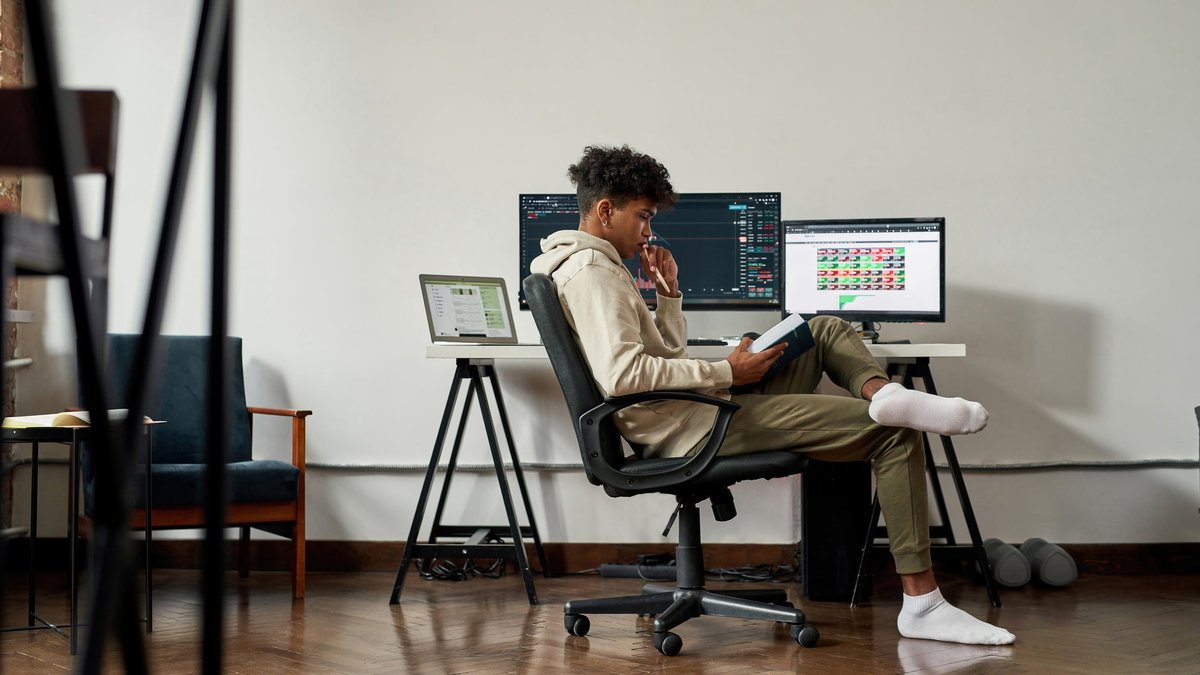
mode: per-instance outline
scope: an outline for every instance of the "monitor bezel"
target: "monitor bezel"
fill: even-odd
[[[781,220],[779,230],[779,243],[781,316],[785,317],[789,315],[787,296],[787,261],[786,240],[788,225],[834,225],[838,224],[855,225],[912,224],[938,224],[939,240],[939,310],[935,312],[904,311],[900,312],[870,311],[822,311],[815,314],[800,313],[806,318],[820,315],[837,317],[852,322],[891,323],[944,323],[946,319],[945,265],[946,241],[945,217],[905,217],[901,218],[842,218],[820,219],[791,219]]]
[[[702,311],[779,311],[783,308],[782,267],[782,251],[778,250],[782,227],[782,192],[772,190],[735,191],[719,191],[679,193],[681,197],[756,196],[765,196],[774,197],[779,205],[779,218],[776,237],[777,247],[776,253],[779,266],[777,274],[778,285],[774,299],[690,298],[685,293],[682,305],[685,310]],[[518,246],[524,245],[521,239],[520,225],[523,221],[524,214],[521,206],[525,197],[551,197],[568,196],[577,201],[577,193],[555,192],[524,192],[518,194]],[[529,307],[522,289],[519,289],[517,306],[519,310],[527,311]],[[654,299],[645,299],[648,307],[653,311],[657,304]],[[519,274],[527,274],[527,270],[521,269]],[[680,271],[686,275],[686,267]]]

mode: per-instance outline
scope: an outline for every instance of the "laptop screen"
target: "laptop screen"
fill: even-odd
[[[517,340],[504,278],[494,277],[477,277],[421,274],[420,279],[431,340],[437,342],[492,344],[516,344]]]

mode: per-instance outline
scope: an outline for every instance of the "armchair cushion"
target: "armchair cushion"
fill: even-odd
[[[273,460],[253,460],[226,464],[230,503],[235,504],[292,501],[296,499],[299,469],[289,463]],[[154,508],[202,506],[204,502],[204,464],[185,463],[153,464],[151,481]],[[85,483],[85,514],[92,516],[94,503],[93,482]],[[144,489],[139,489],[135,499],[134,508],[144,508]]]
[[[226,464],[230,504],[282,501],[296,500],[299,469],[291,464],[274,460],[253,460]],[[204,464],[166,464],[152,466],[153,507],[199,506],[204,503]]]

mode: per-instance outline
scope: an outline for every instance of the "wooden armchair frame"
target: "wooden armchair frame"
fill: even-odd
[[[255,415],[291,417],[292,463],[298,470],[296,500],[289,501],[258,502],[229,504],[226,515],[226,525],[240,528],[238,552],[238,572],[243,579],[249,575],[249,552],[250,528],[256,525],[282,523],[293,524],[292,551],[290,563],[294,598],[302,599],[305,594],[306,533],[305,529],[306,433],[306,418],[312,414],[311,410],[282,409],[248,406],[246,410],[251,416],[251,432]],[[204,508],[200,506],[156,507],[148,514],[144,508],[134,508],[130,516],[130,529],[147,531],[147,547],[152,540],[151,532],[155,529],[185,529],[202,527],[204,523]],[[90,535],[90,519],[80,513],[79,518],[80,534]],[[151,573],[147,560],[147,576]]]

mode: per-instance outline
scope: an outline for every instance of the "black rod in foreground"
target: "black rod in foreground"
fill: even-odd
[[[213,81],[224,45],[230,6],[229,0],[205,0],[202,6],[170,176],[168,182],[157,250],[148,295],[142,333],[133,362],[127,399],[130,410],[127,427],[130,437],[142,418],[143,411],[153,408],[157,388],[146,386],[158,380],[161,361],[161,331],[172,264],[178,237],[182,209],[187,188],[202,97],[206,86]],[[220,656],[218,643],[215,662],[206,648],[204,662],[205,672],[218,672],[211,667],[219,668]],[[219,634],[213,639],[206,630],[205,642],[215,639],[219,644]]]
[[[80,254],[80,221],[73,177],[83,165],[83,131],[76,98],[63,94],[58,75],[57,53],[49,10],[41,0],[29,0],[25,5],[36,84],[33,91],[38,146],[53,183],[58,217],[58,242],[71,299],[74,319],[81,394],[94,420],[107,420],[107,403],[98,337],[105,327],[94,325],[86,282],[97,270],[84,270]],[[121,606],[130,604],[127,581],[132,575],[127,528],[128,496],[124,480],[130,452],[116,439],[113,425],[94,424],[91,440],[97,467],[95,488],[97,501],[94,536],[97,551],[92,595],[89,648],[79,668],[82,672],[99,672],[100,658],[109,627],[115,627],[121,639],[125,670],[138,674],[146,670],[144,647],[138,630],[123,630],[120,622],[130,615]]]
[[[209,340],[206,463],[205,539],[203,549],[203,672],[215,675],[222,671],[223,600],[224,590],[224,532],[227,500],[226,469],[229,422],[227,394],[229,388],[227,332],[231,149],[231,94],[232,8],[226,15],[222,30],[224,34],[215,88],[215,109],[212,255],[211,336]]]
[[[148,386],[157,380],[161,359],[160,336],[172,264],[189,174],[204,88],[212,81],[221,55],[230,7],[229,0],[205,0],[202,5],[193,55],[184,97],[184,103],[167,191],[156,254],[149,287],[142,333],[132,365],[126,399],[129,408],[124,437],[130,439],[140,438],[140,425],[145,411],[153,408],[157,387]],[[85,656],[84,672],[99,672],[99,658],[103,646],[102,642],[90,641]],[[90,623],[95,626],[105,625],[106,615],[99,615],[93,610]],[[104,576],[96,575],[96,585],[103,585]]]
[[[93,540],[95,555],[87,647],[76,668],[85,673],[99,672],[107,634],[114,627],[121,640],[126,671],[145,672],[146,664],[140,631],[136,630],[136,604],[133,599],[133,564],[127,532],[131,501],[130,467],[136,440],[141,438],[141,421],[157,388],[148,385],[156,380],[159,346],[158,340],[188,174],[203,87],[211,82],[225,43],[231,2],[227,0],[205,0],[202,10],[150,288],[143,331],[134,362],[126,398],[130,412],[120,434],[114,427],[95,425],[91,441],[95,455],[97,504]],[[81,394],[94,419],[106,419],[107,395],[100,351],[106,326],[97,324],[87,301],[87,281],[95,270],[84,270],[81,264],[79,215],[72,178],[83,157],[82,132],[75,100],[62,94],[57,73],[56,51],[45,0],[27,0],[26,9],[37,82],[33,97],[38,126],[38,141],[54,185],[60,221],[60,247],[69,286],[76,325]],[[228,180],[216,199],[228,203]],[[214,215],[214,221],[228,218],[227,208],[224,215]],[[228,233],[213,235],[226,242]],[[214,333],[224,333],[225,327],[214,327]],[[228,133],[223,144],[228,157]],[[226,77],[225,93],[227,102],[229,90]]]
[[[205,0],[202,6],[195,45],[168,185],[155,261],[151,276],[141,338],[131,367],[130,388],[126,400],[130,403],[129,428],[133,429],[143,411],[151,408],[149,397],[156,393],[156,388],[147,388],[144,383],[156,382],[161,358],[159,340],[182,210],[188,182],[195,137],[204,85],[212,81],[222,45],[225,18],[229,10],[229,0]]]

